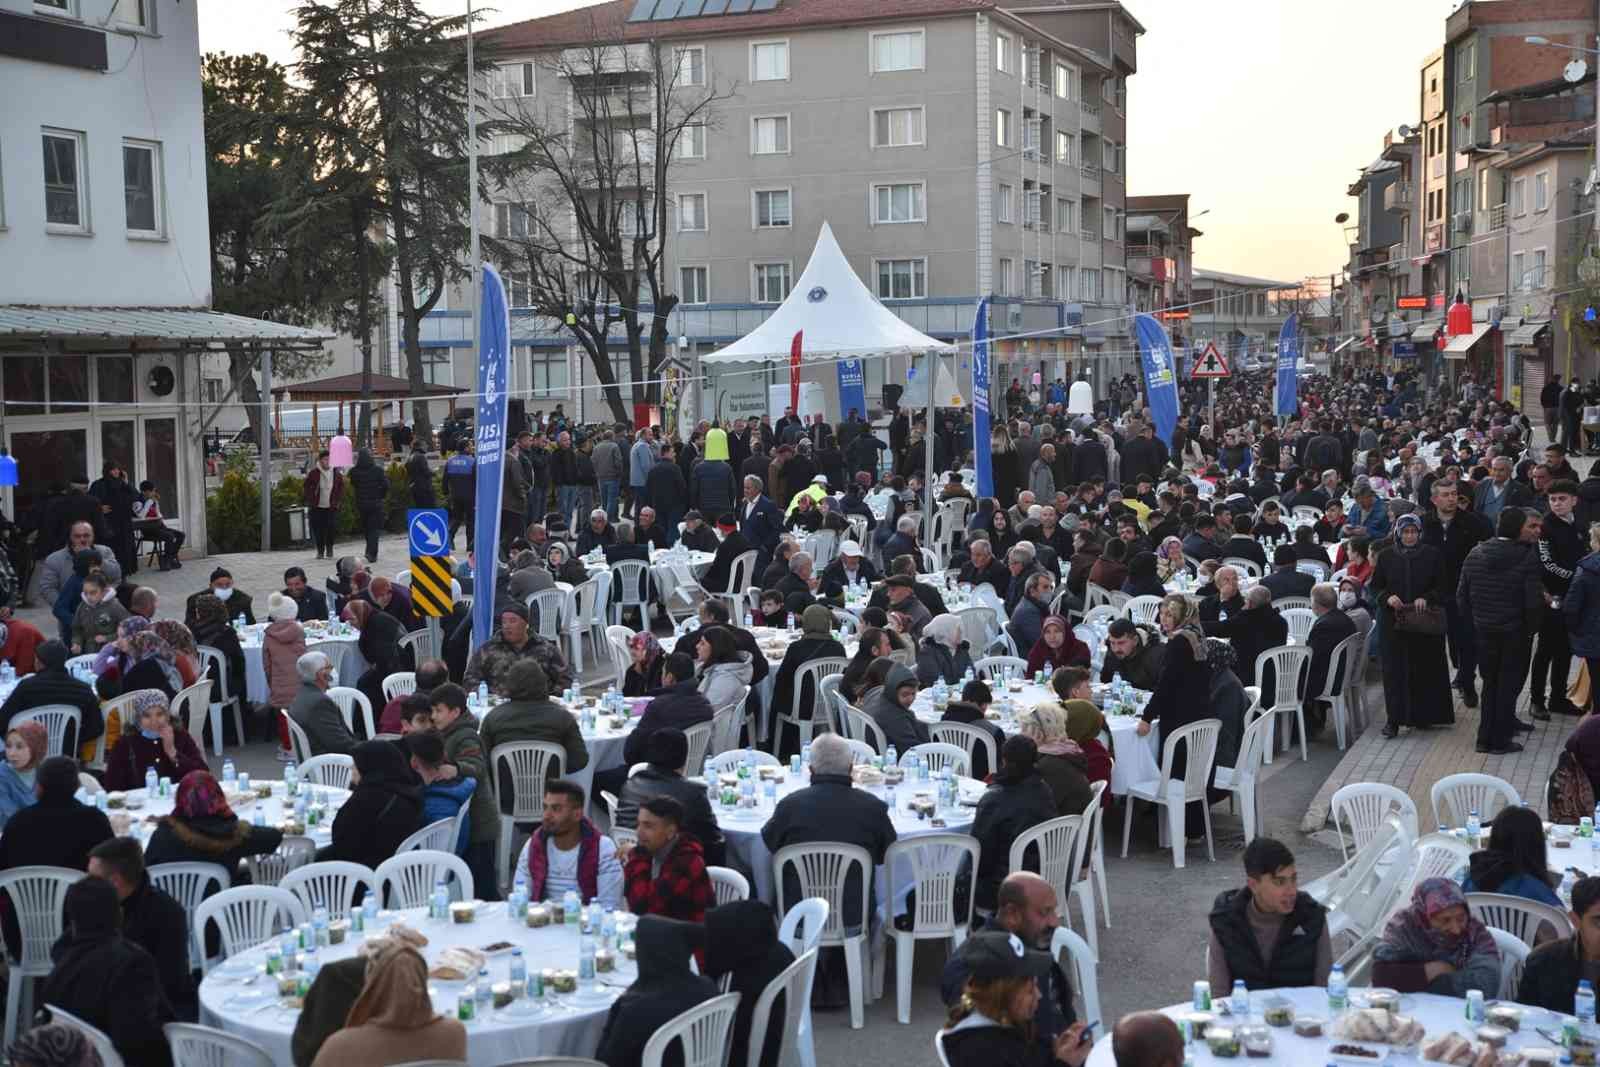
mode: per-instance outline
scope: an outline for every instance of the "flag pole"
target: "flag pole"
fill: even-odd
[[[473,1],[466,0],[467,29],[466,40],[467,86],[466,91],[468,146],[469,222],[470,321],[469,350],[477,359],[480,330],[481,298],[480,240],[477,183],[477,165],[478,147],[475,97],[474,26]],[[502,387],[510,387],[507,381]]]

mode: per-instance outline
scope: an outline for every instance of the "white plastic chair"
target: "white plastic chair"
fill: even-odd
[[[989,680],[997,676],[1002,669],[1013,669],[1018,677],[1026,673],[1027,665],[1026,659],[1020,657],[1004,656],[992,656],[979,659],[974,666],[975,676],[981,680]]]
[[[962,608],[953,612],[962,624],[963,639],[967,641],[971,649],[980,652],[986,652],[997,638],[996,615],[992,609],[982,606]]]
[[[637,830],[619,826],[618,817],[619,802],[617,797],[609,791],[601,790],[600,795],[606,807],[610,826],[609,835],[620,852],[633,847],[637,842]],[[526,846],[519,856],[518,867],[520,871],[526,854]]]
[[[1310,610],[1312,605],[1309,597],[1292,597],[1273,598],[1271,604],[1279,613],[1293,609],[1301,609]]]
[[[1385,783],[1360,782],[1343,786],[1331,797],[1330,814],[1341,837],[1341,855],[1346,860],[1353,853],[1360,853],[1378,834],[1389,815],[1398,815],[1412,837],[1418,836],[1418,814],[1414,803],[1405,792]],[[1347,850],[1343,841],[1344,826],[1348,822],[1351,845]]]
[[[428,902],[438,879],[454,877],[460,889],[460,900],[473,900],[475,888],[473,877],[465,861],[450,851],[422,849],[414,849],[394,856],[380,864],[373,874],[373,881],[386,907],[393,909],[424,907]]]
[[[1429,878],[1440,877],[1454,880],[1457,873],[1468,864],[1473,848],[1469,843],[1451,834],[1431,833],[1420,838],[1413,847],[1411,869],[1397,887],[1394,905],[1390,908],[1391,912],[1408,905],[1414,887]]]
[[[1037,871],[1055,890],[1059,915],[1069,917],[1068,905],[1071,883],[1077,873],[1072,866],[1077,849],[1077,839],[1083,828],[1084,817],[1080,814],[1057,817],[1038,824],[1017,835],[1009,846],[1009,871],[1029,869],[1024,862],[1028,848],[1033,846],[1038,856]]]
[[[172,1050],[174,1067],[274,1067],[271,1055],[264,1049],[252,1042],[219,1029],[188,1023],[169,1023],[162,1028]]]
[[[439,851],[454,854],[456,839],[453,835],[456,828],[456,819],[452,817],[438,820],[418,830],[406,838],[396,849],[396,855],[415,850]]]
[[[712,758],[712,771],[718,774],[735,772],[747,755],[752,759],[753,766],[758,768],[762,766],[783,766],[782,761],[772,754],[756,749],[733,749],[723,752]]]
[[[97,654],[92,653],[70,657],[63,666],[70,676],[82,671],[92,671],[98,658]]]
[[[193,921],[195,936],[203,944],[207,923],[215,920],[221,937],[221,957],[227,958],[266,942],[279,930],[297,926],[307,921],[308,914],[296,894],[277,886],[250,885],[227,889],[206,899],[195,909]],[[202,961],[202,971],[209,970],[210,960]]]
[[[365,730],[365,738],[373,739],[377,733],[373,710],[369,699],[365,693],[355,687],[338,686],[327,689],[325,695],[339,708],[347,730],[355,734],[354,716],[356,708],[360,709]]]
[[[818,693],[816,702],[827,717],[828,727],[834,732],[844,735],[845,731],[842,723],[840,685],[842,681],[842,674],[833,674],[822,678],[818,683]]]
[[[610,568],[612,591],[610,608],[612,623],[620,623],[624,612],[630,607],[639,610],[642,625],[648,626],[649,608],[651,593],[650,567],[647,563],[637,560],[620,560]]]
[[[5,1040],[7,1049],[15,1038],[25,991],[29,991],[28,979],[46,977],[52,970],[51,949],[62,933],[64,896],[70,887],[85,876],[83,871],[47,866],[23,866],[0,873],[0,893],[9,897],[21,937],[21,955],[12,958],[8,951],[9,979],[7,986]]]
[[[829,909],[819,944],[843,948],[846,962],[853,1029],[862,1029],[866,991],[872,986],[872,953],[866,948],[871,914],[870,891],[875,866],[866,850],[858,846],[835,842],[821,842],[785,846],[773,856],[774,883],[778,897],[779,910],[787,910],[788,902],[785,884],[785,868],[793,866],[799,882],[799,898],[820,897],[828,902]],[[860,895],[858,911],[862,925],[848,930],[844,924],[844,906],[847,876],[853,866],[859,873]]]
[[[438,658],[439,652],[435,644],[431,629],[426,627],[408,633],[397,641],[397,647],[402,650],[411,649],[413,656],[412,662],[420,666],[425,660]]]
[[[24,712],[20,712],[11,717],[7,731],[24,722],[37,722],[47,730],[47,752],[49,756],[77,755],[68,751],[67,738],[71,737],[75,743],[80,734],[81,713],[78,708],[67,705],[43,705]]]
[[[344,919],[355,905],[358,889],[364,886],[368,893],[375,892],[377,885],[373,870],[364,865],[346,861],[322,861],[307,864],[285,874],[279,883],[278,888],[292,893],[299,899],[306,914],[313,914],[318,906],[326,907],[330,919]]]
[[[1163,598],[1151,595],[1142,595],[1131,598],[1124,609],[1126,617],[1137,624],[1154,625]]]
[[[200,862],[173,862],[147,867],[147,873],[153,886],[165,892],[180,904],[188,914],[192,914],[215,882],[218,892],[231,887],[231,875],[228,869],[219,864]],[[198,941],[195,930],[191,929],[189,950],[191,965],[198,965],[203,955],[203,944]]]
[[[1291,508],[1291,516],[1297,519],[1308,520],[1314,522],[1319,521],[1322,517],[1322,513],[1320,509],[1310,505],[1299,505]]]
[[[1434,783],[1430,790],[1430,800],[1436,824],[1451,827],[1465,826],[1470,813],[1476,810],[1482,823],[1487,826],[1501,810],[1508,806],[1520,806],[1522,801],[1515,788],[1501,778],[1489,774],[1464,772],[1445,776]],[[1451,817],[1446,817],[1446,806]]]
[[[801,748],[810,743],[814,733],[816,708],[825,707],[818,698],[820,694],[817,685],[823,677],[842,674],[850,662],[848,658],[828,656],[806,661],[795,670],[792,681],[790,706],[786,709],[778,709],[776,731],[781,731],[784,725],[793,725],[797,730]],[[812,698],[807,702],[803,697],[808,679],[811,683]]]
[[[802,1055],[801,1046],[802,1038],[809,1045],[809,1032],[802,1033],[809,1010],[809,999],[817,958],[817,949],[811,949],[799,955],[797,959],[769,982],[757,1000],[752,1012],[747,1067],[760,1067],[766,1035],[770,1031],[772,1010],[779,994],[784,994],[785,1012],[775,1063],[790,1064]]]
[[[231,706],[235,722],[236,734],[242,742],[245,737],[239,698],[221,696],[229,692],[228,667],[226,658],[221,651],[212,646],[200,645],[196,649],[201,658],[201,673],[209,676],[212,668],[216,668],[217,698],[210,703],[210,720],[213,733],[213,754],[220,755],[222,751],[222,714],[225,707]]]
[[[935,741],[914,745],[899,757],[899,764],[902,768],[909,767],[913,756],[919,756],[928,762],[931,774],[936,774],[941,770],[948,769],[953,773],[963,777],[971,777],[971,762],[966,750],[960,746]]]
[[[86,1036],[98,1055],[101,1067],[126,1067],[126,1062],[116,1048],[108,1035],[85,1020],[53,1004],[46,1004],[45,1008],[50,1014],[53,1022],[79,1031]]]
[[[750,686],[742,686],[739,695],[714,713],[710,738],[706,752],[723,751],[737,747],[740,737],[740,729],[744,722],[744,706],[750,690]]]
[[[609,587],[609,573],[595,576],[576,586],[567,595],[563,607],[562,630],[568,640],[569,656],[576,677],[581,676],[584,669],[583,650],[583,638],[589,636],[597,658],[604,631],[596,629],[596,609],[601,600],[602,586]]]
[[[291,749],[293,757],[297,765],[309,761],[312,757],[312,750],[308,735],[300,725],[288,714],[287,710],[280,709],[278,713],[285,724],[291,740]]]
[[[874,748],[870,743],[846,737],[845,741],[850,751],[852,767],[863,764],[870,764],[879,753]]]
[[[641,1057],[641,1067],[662,1067],[667,1049],[676,1042],[682,1049],[682,1067],[726,1067],[734,1019],[741,994],[731,993],[715,997],[682,1013],[660,1026],[648,1040]]]
[[[1329,565],[1315,560],[1301,560],[1296,562],[1295,568],[1298,572],[1312,576],[1317,582],[1325,582],[1329,581],[1330,569]]]
[[[1273,719],[1263,716],[1256,719],[1245,728],[1236,765],[1232,768],[1220,767],[1216,770],[1214,788],[1231,791],[1237,801],[1244,827],[1244,837],[1246,846],[1255,838],[1259,822],[1259,805],[1256,791],[1263,762],[1263,753],[1271,735]]]
[[[411,695],[416,689],[415,671],[402,671],[389,674],[384,678],[381,687],[386,702],[394,700],[398,696]]]
[[[309,784],[349,790],[354,766],[353,756],[336,753],[330,753],[313,757],[300,765],[298,772],[300,778]]]
[[[1103,604],[1089,608],[1085,611],[1083,625],[1093,629],[1099,622],[1108,624],[1120,616],[1120,612],[1114,607],[1108,604]],[[1087,642],[1090,646],[1092,651],[1093,642]]]
[[[711,745],[717,726],[715,718],[683,729],[687,744],[687,755],[684,768],[700,768]]]
[[[1350,703],[1346,698],[1352,682],[1353,662],[1356,657],[1364,656],[1365,635],[1358,632],[1341,641],[1331,652],[1323,691],[1314,697],[1330,704],[1330,715],[1334,722],[1337,745],[1341,750],[1345,749],[1348,726],[1351,718]]]
[[[1102,1019],[1097,976],[1098,955],[1092,946],[1068,927],[1059,926],[1051,938],[1050,953],[1066,974],[1073,987],[1083,998],[1083,1010],[1080,1017],[1091,1021]]]
[[[1304,645],[1316,618],[1315,612],[1307,608],[1288,608],[1279,611],[1280,616],[1286,622],[1288,631],[1288,640],[1297,645]]]
[[[1253,560],[1242,557],[1225,557],[1220,560],[1220,565],[1231,567],[1242,574],[1253,579],[1261,579],[1263,567]]]
[[[1466,898],[1470,911],[1488,927],[1504,931],[1521,940],[1531,951],[1535,946],[1535,940],[1542,925],[1549,924],[1559,939],[1573,936],[1574,929],[1568,914],[1552,906],[1520,897],[1494,893],[1466,893]]]
[[[730,619],[737,620],[742,618],[741,601],[755,580],[754,569],[758,554],[755,549],[741,554],[732,561],[729,570],[729,582],[726,589],[704,589],[708,596],[726,602]]]
[[[846,705],[846,719],[850,739],[872,745],[877,753],[887,753],[887,740],[882,730],[870,716],[855,707]]]
[[[714,891],[716,905],[748,900],[751,892],[749,883],[742,874],[731,868],[707,865],[706,870]]]
[[[498,877],[503,883],[508,877],[508,868],[514,848],[517,823],[536,823],[542,818],[544,786],[547,779],[561,777],[565,763],[565,750],[561,745],[548,742],[524,741],[499,744],[489,754],[489,771],[492,782],[497,783],[497,791],[502,807],[497,855]],[[504,810],[509,790],[510,812]]]
[[[636,632],[630,628],[622,625],[607,625],[604,632],[614,676],[614,683],[618,691],[622,691],[625,681],[625,675],[632,663],[628,643]]]
[[[1097,950],[1097,936],[1094,932],[1093,899],[1098,896],[1104,925],[1109,929],[1111,925],[1104,850],[1103,816],[1104,812],[1103,795],[1110,782],[1100,781],[1091,785],[1091,797],[1083,812],[1084,825],[1079,834],[1079,859],[1074,861],[1074,871],[1083,872],[1082,854],[1087,853],[1090,873],[1078,877],[1071,887],[1073,896],[1077,899],[1092,946]],[[1095,885],[1090,884],[1091,876]]]
[[[998,769],[998,748],[991,733],[982,727],[971,723],[941,723],[929,725],[930,736],[934,742],[957,747],[965,752],[967,759],[968,775],[975,764],[975,753],[981,747],[988,761],[985,765],[991,774]]]
[[[1272,703],[1264,708],[1263,714],[1276,720],[1279,716],[1289,717],[1297,721],[1303,761],[1308,760],[1304,712],[1299,692],[1301,675],[1309,666],[1312,656],[1311,650],[1303,645],[1285,646],[1264,650],[1256,657],[1255,678],[1265,678],[1264,671],[1270,665],[1274,674],[1274,690]],[[1276,740],[1267,749],[1263,757],[1270,764]],[[1286,734],[1286,748],[1289,742]]]
[[[303,836],[285,836],[277,850],[270,854],[245,857],[245,864],[251,875],[252,884],[260,886],[276,886],[286,873],[314,861],[316,847],[311,838]]]
[[[961,881],[962,863],[966,861],[967,900],[973,899],[980,849],[978,841],[967,833],[930,833],[898,841],[888,847],[884,863],[885,870],[893,873],[901,863],[909,870],[914,897],[913,929],[904,930],[893,924],[890,928],[895,947],[896,968],[897,1018],[902,1025],[910,1022],[911,986],[915,941],[948,938],[950,951],[955,951],[968,936],[969,918],[955,914],[955,894]]]
[[[563,613],[567,600],[567,591],[555,587],[528,594],[525,604],[530,616],[537,619],[535,633],[543,640],[559,644],[563,620]]]
[[[208,716],[214,682],[208,677],[201,677],[196,683],[179,691],[170,703],[170,714],[174,723],[181,724],[186,728],[203,752],[203,728]]]
[[[1521,939],[1501,929],[1490,927],[1489,932],[1494,941],[1500,957],[1500,985],[1498,995],[1502,1000],[1514,1000],[1517,993],[1526,961],[1532,950]]]
[[[1204,719],[1182,727],[1165,737],[1159,780],[1130,784],[1125,811],[1124,838],[1122,856],[1126,859],[1134,806],[1131,802],[1136,797],[1165,808],[1164,835],[1170,840],[1175,868],[1185,867],[1185,811],[1188,803],[1198,802],[1202,809],[1209,859],[1215,860],[1209,805],[1206,794],[1221,723],[1216,719]],[[1181,782],[1172,780],[1171,768],[1179,743],[1187,745],[1185,775]]]

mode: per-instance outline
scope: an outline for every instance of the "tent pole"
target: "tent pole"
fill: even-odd
[[[925,500],[921,502],[923,506],[925,527],[924,546],[933,547],[935,510],[933,490],[935,474],[934,461],[935,410],[936,404],[935,390],[937,375],[937,354],[929,350],[926,361],[928,398],[925,427],[925,471],[924,488]],[[922,564],[919,559],[919,571]]]

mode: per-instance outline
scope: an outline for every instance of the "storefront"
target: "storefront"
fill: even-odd
[[[1494,352],[1495,346],[1490,339],[1496,331],[1493,323],[1486,321],[1474,321],[1471,332],[1449,337],[1446,341],[1442,353],[1445,363],[1446,382],[1454,389],[1458,389],[1468,373],[1482,387],[1493,389],[1495,379]]]
[[[1506,335],[1506,378],[1508,385],[1506,399],[1510,399],[1537,425],[1542,424],[1543,414],[1540,404],[1540,395],[1552,372],[1552,333],[1549,320],[1526,320]]]

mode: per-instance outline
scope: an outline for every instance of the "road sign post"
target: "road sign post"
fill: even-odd
[[[443,649],[438,618],[450,616],[453,606],[453,579],[454,561],[450,554],[450,542],[447,510],[435,509],[408,509],[407,518],[411,581],[410,589],[414,610],[429,618],[429,628],[436,653]]]
[[[1208,395],[1208,421],[1215,427],[1214,394],[1214,384],[1216,379],[1229,377],[1231,372],[1226,359],[1212,341],[1207,343],[1197,359],[1190,375],[1191,379],[1203,379],[1207,381]]]

